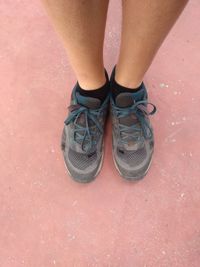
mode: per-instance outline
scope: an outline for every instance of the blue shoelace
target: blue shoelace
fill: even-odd
[[[143,136],[147,139],[151,138],[153,133],[151,128],[145,117],[151,115],[153,115],[156,111],[156,106],[146,100],[142,100],[137,102],[133,105],[129,107],[125,108],[121,108],[116,106],[112,104],[117,116],[118,119],[123,118],[132,114],[134,114],[137,120],[133,125],[129,126],[119,123],[119,127],[120,135],[122,143],[127,143],[127,141],[131,139],[133,140],[140,141]],[[148,105],[150,105],[154,108],[149,112],[147,109]]]
[[[65,125],[69,125],[72,121],[74,125],[74,141],[80,144],[83,151],[86,152],[90,151],[97,143],[95,139],[96,135],[96,130],[98,129],[101,134],[103,133],[103,128],[101,124],[99,123],[97,118],[101,115],[100,114],[103,110],[107,104],[108,100],[108,97],[107,99],[102,106],[98,109],[90,109],[86,107],[79,104],[69,106],[71,112],[68,117],[65,121]],[[80,123],[78,123],[78,119],[83,115],[84,117],[84,126],[80,125]],[[90,121],[93,123],[92,125],[88,122]]]

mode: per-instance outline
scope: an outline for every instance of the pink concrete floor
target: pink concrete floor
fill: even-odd
[[[0,136],[0,267],[49,267],[53,266],[62,267],[193,267],[200,266],[200,146],[199,138],[200,126],[199,118],[200,114],[200,92],[199,88],[200,80],[200,37],[199,30],[200,2],[196,0],[191,1],[161,49],[145,78],[149,91],[151,101],[157,105],[158,113],[152,120],[155,130],[156,144],[155,155],[151,170],[145,179],[136,183],[130,183],[119,177],[112,161],[111,152],[111,130],[109,126],[106,135],[106,143],[105,160],[102,172],[92,184],[83,185],[73,182],[66,173],[60,149],[60,137],[72,86],[75,82],[75,78],[69,65],[65,52],[59,39],[53,30],[39,1],[9,1],[0,1],[0,20],[1,29],[0,42],[1,101],[0,110],[1,119]],[[119,43],[120,7],[119,1],[112,0],[110,8],[105,47],[105,64],[110,72],[116,61]]]

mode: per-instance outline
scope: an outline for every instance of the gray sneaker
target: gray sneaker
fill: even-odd
[[[102,104],[100,100],[96,98],[88,97],[83,96],[76,92],[76,85],[73,90],[71,100],[71,104],[69,108],[69,113],[67,118],[64,123],[65,123],[62,136],[61,146],[63,153],[65,164],[69,173],[76,181],[84,183],[92,181],[98,174],[101,168],[103,160],[103,141],[105,121],[106,119],[109,102],[109,95],[106,99]]]
[[[122,177],[131,180],[136,180],[144,177],[149,169],[152,158],[153,151],[154,147],[154,141],[153,130],[148,117],[149,115],[153,115],[156,111],[156,107],[151,103],[147,101],[148,98],[146,89],[143,83],[142,88],[138,92],[132,93],[121,93],[115,98],[115,102],[111,95],[111,104],[112,124],[113,158],[117,169]],[[147,109],[148,105],[152,105],[152,110],[150,113]]]

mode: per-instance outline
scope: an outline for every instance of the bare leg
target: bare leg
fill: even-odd
[[[74,1],[66,0],[42,0],[52,20],[56,30],[62,38],[70,61],[77,77],[77,79],[81,87],[85,89],[93,89],[101,87],[106,82],[105,78],[103,58],[103,46],[105,26],[108,4],[108,0],[72,0]]]
[[[141,83],[145,73],[149,67],[156,53],[164,39],[173,25],[188,1],[186,0],[169,0],[165,1],[157,0],[123,0],[123,14],[122,33],[122,37],[119,60],[117,64],[115,77],[117,82],[122,85],[129,88],[137,88]]]

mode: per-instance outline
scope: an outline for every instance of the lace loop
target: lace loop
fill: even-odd
[[[137,120],[133,125],[129,126],[119,123],[119,130],[122,144],[123,143],[127,143],[130,139],[135,140],[140,140],[143,138],[142,134],[143,133],[144,137],[147,139],[152,137],[152,130],[149,124],[146,120],[146,117],[155,114],[156,110],[156,106],[146,100],[142,100],[137,102],[133,105],[129,107],[125,108],[121,108],[114,105],[113,106],[118,118],[123,118],[128,116],[132,114],[134,114]],[[152,108],[151,112],[147,110],[149,104]]]
[[[94,139],[97,138],[97,129],[102,135],[103,131],[103,127],[98,120],[102,111],[105,109],[109,100],[109,96],[107,99],[99,109],[90,109],[86,107],[79,104],[77,104],[69,106],[70,111],[71,111],[68,117],[64,122],[68,126],[72,121],[74,125],[74,141],[81,145],[81,149],[85,152],[87,152],[91,151],[92,147],[97,144],[97,141]],[[84,125],[79,124],[79,118],[80,120],[83,115],[84,119]]]

